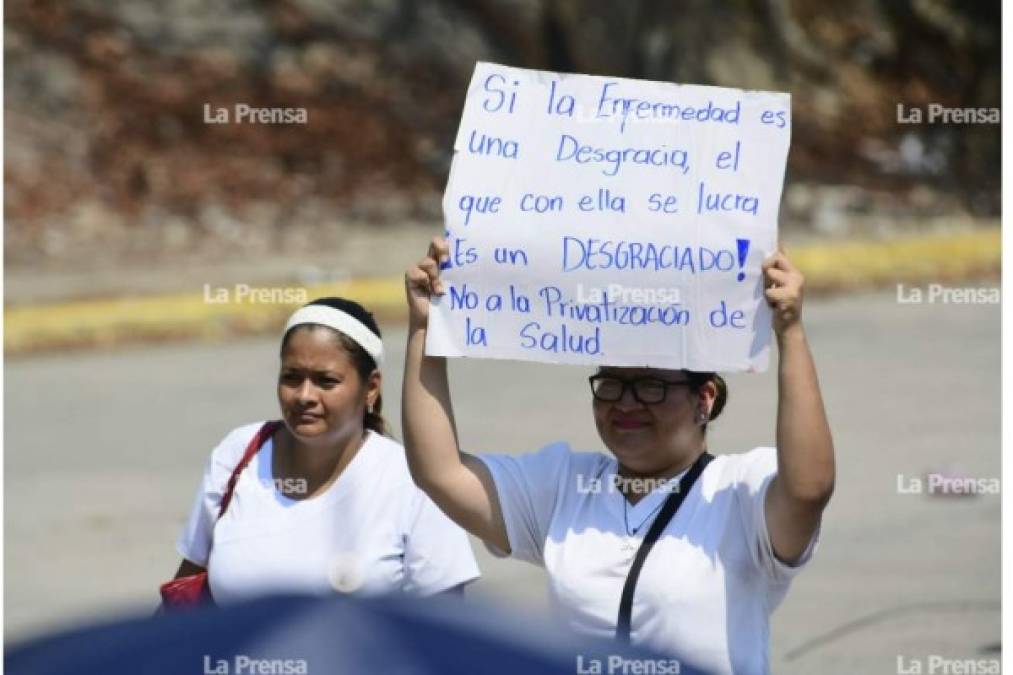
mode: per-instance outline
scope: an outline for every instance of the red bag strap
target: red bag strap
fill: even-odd
[[[230,502],[240,474],[275,431],[282,424],[279,420],[265,422],[249,442],[241,459],[234,469],[230,477],[220,505],[218,516],[219,520],[225,512]]]

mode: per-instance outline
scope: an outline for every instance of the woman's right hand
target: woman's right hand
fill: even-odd
[[[402,428],[409,469],[416,484],[458,525],[501,551],[510,553],[510,544],[494,481],[483,461],[459,450],[447,375],[446,357],[425,358],[426,331],[431,299],[444,293],[444,285],[440,278],[440,265],[449,259],[449,243],[441,236],[432,240],[425,257],[405,272],[405,283],[410,325],[406,348],[402,398]]]
[[[431,297],[435,295],[442,295],[444,291],[444,286],[440,276],[440,264],[449,260],[449,244],[445,238],[437,235],[431,242],[426,256],[406,271],[405,278],[406,295],[409,312],[409,325],[411,329],[425,328],[427,324]]]

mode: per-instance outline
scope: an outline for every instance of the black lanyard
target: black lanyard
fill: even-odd
[[[651,526],[637,552],[623,588],[616,631],[616,638],[624,642],[630,642],[632,604],[637,581],[646,558],[653,546],[660,536],[707,465],[715,457],[704,451],[678,483],[678,488],[668,496],[661,510]]]

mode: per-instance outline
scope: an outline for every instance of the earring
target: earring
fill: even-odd
[[[374,407],[372,403],[368,403],[367,410],[368,414],[373,414],[374,410]]]
[[[698,416],[698,423],[700,424],[704,424],[708,421],[709,417],[704,411],[703,412],[702,410]]]

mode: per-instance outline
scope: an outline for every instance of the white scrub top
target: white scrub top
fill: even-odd
[[[706,672],[746,675],[768,672],[769,615],[785,596],[792,578],[813,555],[818,532],[797,564],[789,567],[774,556],[767,529],[764,505],[766,490],[777,470],[775,448],[757,448],[746,453],[718,456],[707,466],[645,560],[637,585],[632,608],[631,639],[634,644],[645,644]],[[547,570],[551,604],[559,619],[572,630],[603,637],[614,637],[623,587],[638,547],[669,492],[663,484],[632,506],[615,486],[618,464],[615,458],[598,453],[574,452],[563,442],[526,455],[481,455],[495,481],[513,557],[542,566]]]
[[[208,569],[211,592],[217,604],[227,604],[241,599],[272,592],[328,594],[334,592],[373,594],[401,591],[427,596],[474,580],[480,575],[466,533],[457,526],[411,481],[403,446],[373,431],[340,476],[324,493],[302,500],[289,499],[278,490],[272,475],[273,442],[269,439],[240,474],[233,497],[223,517],[217,521],[219,506],[228,479],[262,422],[234,429],[211,454],[188,521],[176,545],[182,557]]]

